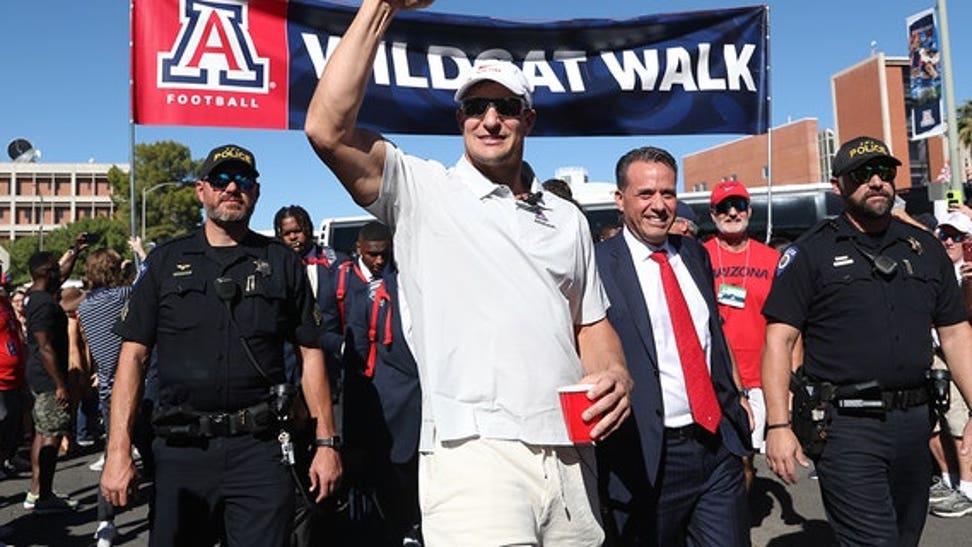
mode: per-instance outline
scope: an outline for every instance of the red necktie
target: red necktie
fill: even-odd
[[[330,263],[326,257],[312,257],[303,259],[303,263],[306,267],[306,265],[322,265],[326,267],[330,267]]]
[[[674,332],[675,339],[684,377],[688,399],[694,421],[713,434],[717,430],[721,417],[721,411],[706,364],[705,357],[695,329],[689,309],[667,255],[663,250],[651,253],[651,259],[659,264],[664,292]]]
[[[391,298],[382,280],[376,289],[372,305],[370,321],[368,333],[369,345],[369,352],[364,373],[366,377],[373,377],[377,357],[378,335],[378,317],[382,301],[387,302],[384,329],[384,335],[381,341],[382,345],[389,346],[392,344],[392,317]]]

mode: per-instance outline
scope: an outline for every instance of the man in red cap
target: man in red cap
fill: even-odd
[[[763,451],[766,415],[760,375],[760,363],[766,323],[761,310],[771,286],[774,270],[780,256],[777,251],[750,238],[747,232],[752,212],[750,196],[745,186],[739,181],[724,181],[717,184],[711,193],[710,204],[710,215],[717,229],[716,235],[704,243],[711,260],[719,313],[728,342],[734,355],[743,388],[742,395],[749,398],[753,419],[752,443],[754,450]],[[752,483],[754,472],[752,455],[744,458],[747,490]]]

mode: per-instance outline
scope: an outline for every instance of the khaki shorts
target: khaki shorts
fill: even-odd
[[[419,485],[423,535],[428,546],[494,547],[500,545],[554,545],[560,547],[595,547],[603,544],[604,536],[598,517],[593,447],[527,445],[518,441],[475,438],[463,441],[438,442],[433,452],[420,454]]]
[[[965,426],[969,419],[969,409],[964,400],[954,381],[950,382],[950,406],[945,416],[949,431],[952,436],[959,438],[963,437]],[[932,369],[946,369],[947,367],[944,361],[936,355],[933,362]],[[940,431],[940,422],[936,421],[934,432]]]
[[[54,391],[33,394],[35,398],[33,409],[33,417],[36,434],[46,437],[54,437],[66,435],[70,432],[71,420],[70,414],[58,404]]]

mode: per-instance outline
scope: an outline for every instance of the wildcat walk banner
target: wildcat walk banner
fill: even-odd
[[[419,11],[397,13],[378,51],[359,123],[381,133],[456,134],[454,93],[477,58],[507,58],[520,66],[533,86],[538,119],[533,134],[546,136],[761,133],[769,128],[768,9],[763,6],[646,16],[625,20],[575,20],[529,23]],[[269,129],[302,129],[311,95],[327,61],[353,17],[357,8],[310,0],[132,0],[132,110],[134,124],[243,127]]]

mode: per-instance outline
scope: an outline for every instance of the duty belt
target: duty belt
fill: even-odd
[[[156,435],[163,437],[183,437],[200,438],[225,437],[258,433],[268,430],[273,425],[275,420],[268,404],[264,402],[247,408],[232,412],[199,412],[182,409],[175,411],[156,413],[153,423]]]
[[[926,404],[930,399],[927,386],[898,389],[882,389],[876,388],[876,382],[868,382],[863,384],[857,384],[837,387],[834,395],[834,402],[839,409],[846,410],[874,410],[878,411],[897,410],[905,410],[909,408]]]
[[[886,408],[904,410],[912,407],[926,404],[930,399],[928,389],[926,386],[917,387],[897,390],[884,390],[882,393],[882,399]]]

